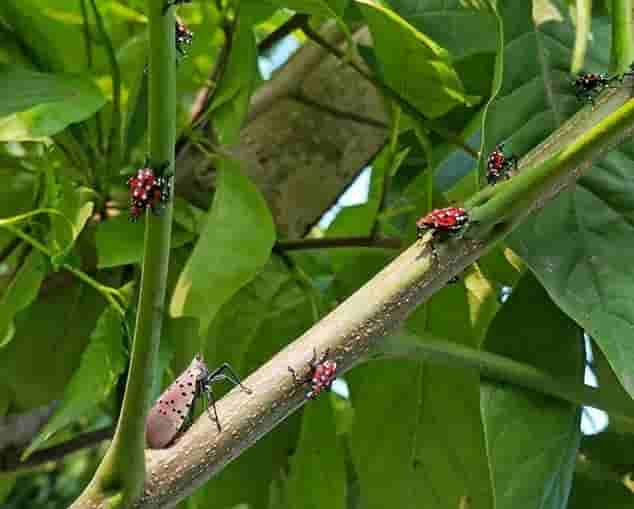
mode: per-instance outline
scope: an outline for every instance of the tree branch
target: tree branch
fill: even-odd
[[[0,472],[5,472],[7,473],[30,469],[46,463],[59,460],[70,454],[85,448],[93,447],[113,436],[114,428],[110,427],[81,434],[65,442],[44,449],[38,450],[33,453],[24,461],[20,461],[23,450],[19,449],[11,451],[11,453],[0,456]]]
[[[365,237],[341,237],[307,238],[295,241],[281,241],[276,244],[274,248],[284,251],[331,248],[356,247],[365,247],[395,249],[400,249],[402,246],[402,242],[399,238],[389,237],[363,236]]]
[[[389,127],[387,123],[382,121],[371,118],[351,112],[346,112],[315,101],[314,100],[299,93],[289,96],[293,99],[307,106],[326,112],[338,118],[350,120],[363,124],[370,125],[379,128],[386,129]]]
[[[346,58],[344,51],[332,45],[319,34],[313,30],[307,18],[301,26],[303,33],[310,39],[341,60],[344,61],[368,81],[403,108],[404,111],[419,121],[424,126],[444,139],[448,142],[462,150],[477,160],[479,156],[478,151],[466,144],[461,138],[444,127],[439,125],[427,118],[421,113],[408,101],[399,94],[383,81],[369,73],[361,66],[353,60]]]
[[[301,14],[295,14],[284,23],[269,34],[263,39],[262,39],[258,45],[259,52],[266,52],[281,40],[293,32],[301,27],[307,15]]]
[[[248,396],[234,389],[216,405],[223,420],[223,430],[219,434],[214,424],[204,414],[177,443],[168,449],[146,452],[149,473],[144,496],[134,507],[141,508],[172,507],[219,471],[305,402],[303,389],[295,386],[288,366],[303,374],[314,349],[321,353],[328,348],[336,359],[341,374],[362,361],[390,335],[415,308],[430,297],[453,276],[459,273],[497,243],[531,212],[541,207],[588,169],[593,161],[631,135],[634,128],[634,100],[629,100],[628,92],[624,89],[611,91],[601,96],[595,109],[585,108],[524,159],[533,163],[525,175],[537,174],[540,185],[512,206],[514,218],[506,217],[500,229],[498,219],[482,213],[478,239],[463,238],[436,244],[436,256],[432,256],[428,236],[415,243],[327,316],[244,381],[254,392]],[[495,207],[495,196],[510,196],[508,189],[525,185],[519,175],[507,182],[485,190],[472,200],[474,215],[480,208]],[[584,389],[583,402],[588,398],[594,404],[619,413],[632,425],[631,401],[626,400],[625,411],[598,397],[600,391]],[[542,378],[552,395],[567,396]],[[528,377],[518,377],[516,383],[528,382]],[[554,178],[542,175],[547,168]],[[445,352],[454,347],[448,343]]]

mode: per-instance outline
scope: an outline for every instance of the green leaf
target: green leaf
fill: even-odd
[[[364,509],[389,507],[442,509],[458,507],[462,500],[470,500],[470,509],[490,509],[492,501],[479,408],[479,380],[477,372],[410,360],[391,360],[371,363],[356,369],[348,376],[355,416],[351,437],[351,450],[360,485]],[[495,293],[489,288],[488,295],[479,295],[479,299],[470,299],[462,285],[451,285],[436,294],[425,306],[421,306],[406,323],[407,336],[424,344],[424,338],[431,334],[475,347],[479,342],[480,320],[488,321],[485,303],[495,298]]]
[[[379,60],[386,83],[421,112],[431,118],[442,116],[459,104],[470,105],[472,100],[465,96],[463,86],[451,62],[451,58],[448,52],[433,40],[417,30],[394,12],[368,0],[356,0],[372,32],[375,50]]]
[[[0,347],[4,347],[12,340],[15,330],[13,324],[13,320],[16,314],[29,306],[37,297],[41,285],[47,270],[47,264],[45,259],[39,251],[32,250],[23,263],[2,296],[0,303]]]
[[[101,269],[140,262],[143,256],[144,236],[144,221],[132,222],[123,214],[116,217],[100,223],[96,229],[96,244],[98,260],[97,267]],[[176,226],[172,231],[171,248],[177,248],[186,244],[194,239],[195,235]]]
[[[14,66],[1,66],[0,74],[0,141],[9,141],[32,140],[54,135],[73,123],[79,122],[89,117],[102,108],[107,99],[91,78],[66,74],[41,73]]]
[[[257,55],[255,39],[250,13],[244,8],[238,17],[238,25],[233,37],[230,54],[221,81],[215,94],[211,107],[214,120],[213,124],[220,143],[225,144],[231,144],[237,141],[240,128],[246,116],[257,73],[256,59]]]
[[[572,491],[567,509],[630,509],[634,503],[634,493],[627,489],[623,484],[614,482],[593,480],[581,475],[576,475],[574,481]]]
[[[11,408],[17,412],[24,411],[47,404],[54,400],[62,398],[68,383],[79,365],[81,357],[98,318],[104,308],[104,300],[102,295],[87,285],[78,282],[73,278],[65,278],[63,285],[49,287],[27,308],[15,316],[15,337],[2,351],[0,358],[0,384],[9,386],[12,395]]]
[[[448,50],[454,58],[459,59],[478,53],[492,53],[497,51],[496,35],[497,31],[495,18],[492,9],[483,2],[478,1],[469,3],[464,0],[444,0],[440,2],[432,2],[425,0],[387,0],[387,4],[398,14],[419,31],[425,34]]]
[[[537,507],[552,509],[565,509],[572,480],[581,435],[580,426],[580,408],[536,393],[499,384],[482,382],[481,408],[496,509],[530,509]],[[526,274],[491,324],[485,343],[487,350],[530,364],[556,376],[576,380],[582,384],[584,366],[582,332],[577,325],[558,309],[532,275]]]
[[[94,192],[87,188],[77,187],[71,179],[66,177],[61,177],[60,182],[59,193],[56,199],[55,208],[61,213],[62,217],[51,215],[51,225],[50,244],[54,252],[65,254],[71,249],[79,235],[85,226],[87,221],[91,216],[94,208],[94,202],[89,200],[94,197]]]
[[[27,457],[49,439],[54,434],[79,418],[107,398],[125,367],[126,357],[122,342],[122,329],[119,315],[114,309],[109,307],[102,313],[90,338],[90,342],[83,354],[79,368],[75,373],[66,388],[62,402],[56,409],[51,418],[25,451],[22,458]]]
[[[290,507],[302,507],[308,509],[321,509],[325,507],[336,509],[346,509],[346,476],[343,445],[337,436],[333,410],[330,397],[323,396],[318,400],[305,405],[302,417],[302,425],[296,451],[291,462],[291,469],[287,485]]]
[[[171,300],[170,312],[173,317],[190,316],[199,318],[201,331],[206,331],[218,310],[238,290],[252,279],[265,264],[275,241],[275,232],[272,218],[265,201],[253,183],[243,174],[239,162],[223,158],[218,167],[216,194],[205,225],[190,258],[180,276]]]

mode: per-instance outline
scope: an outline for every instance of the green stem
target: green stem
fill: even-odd
[[[79,279],[101,293],[104,298],[119,314],[123,318],[125,315],[125,310],[121,303],[125,300],[118,291],[114,288],[104,285],[80,270],[64,262],[61,267],[74,275]],[[18,228],[11,225],[4,225],[3,227],[35,248],[49,257],[54,256],[54,253],[49,250],[45,245],[30,235]]]
[[[90,485],[75,503],[73,508],[96,507],[101,503],[110,507],[128,507],[141,496],[145,477],[145,422],[149,408],[153,375],[157,362],[165,299],[173,205],[171,199],[160,216],[146,214],[145,242],[137,317],[129,372],[121,412],[112,442]],[[164,16],[162,12],[165,0],[147,0],[149,43],[148,127],[150,150],[150,160],[155,163],[169,162],[167,173],[173,172],[176,117],[176,77],[173,9],[169,9]]]
[[[591,25],[591,20],[592,0],[576,0],[576,34],[572,60],[571,71],[574,75],[583,69],[587,49],[588,41]]]
[[[625,398],[616,398],[607,392],[568,380],[556,378],[530,365],[515,361],[503,356],[454,343],[437,339],[428,339],[417,341],[396,336],[379,347],[380,351],[390,356],[407,356],[431,362],[438,362],[449,366],[477,369],[485,379],[497,382],[509,383],[582,406],[590,406],[605,410],[612,417],[617,417],[632,428],[634,424],[634,402]]]
[[[632,0],[612,0],[612,36],[611,59],[611,72],[620,74],[628,71],[634,59],[634,51],[632,39]]]
[[[472,223],[467,232],[467,237],[481,240],[495,228],[495,235],[502,237],[512,229],[513,225],[525,217],[548,191],[563,183],[580,166],[597,157],[609,147],[622,140],[624,133],[631,129],[634,119],[634,99],[626,102],[616,111],[603,119],[594,127],[583,133],[573,142],[530,170],[522,172],[509,181],[485,189],[470,199],[464,206],[470,210]]]

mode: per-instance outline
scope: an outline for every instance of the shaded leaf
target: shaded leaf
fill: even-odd
[[[289,507],[302,507],[308,509],[320,509],[324,507],[335,509],[346,509],[346,475],[344,461],[344,449],[336,433],[334,414],[330,399],[325,395],[318,400],[307,404],[303,410],[301,430],[296,451],[291,462],[291,471],[287,483]]]
[[[433,40],[417,30],[394,12],[369,0],[356,0],[372,32],[375,50],[379,60],[385,81],[404,98],[425,115],[432,118],[443,115],[459,104],[470,104],[472,99],[465,96],[462,84],[455,70],[452,66],[449,53]]]
[[[140,262],[143,256],[144,236],[144,221],[132,222],[123,214],[98,224],[96,231],[96,244],[98,260],[97,267],[101,269]],[[171,248],[175,249],[194,240],[195,235],[176,226],[172,231]]]
[[[82,356],[80,367],[75,373],[64,391],[64,397],[61,403],[56,409],[51,418],[25,451],[22,457],[26,457],[48,440],[54,434],[76,420],[101,402],[105,400],[116,384],[119,376],[124,370],[126,362],[126,356],[123,348],[121,320],[117,312],[112,308],[108,308],[102,313],[90,338],[90,342]]]
[[[45,275],[47,271],[47,264],[43,255],[38,251],[32,250],[14,276],[11,282],[6,289],[0,302],[0,347],[4,347],[13,337],[15,330],[13,324],[13,320],[16,314],[29,306],[36,298]]]
[[[243,174],[239,163],[233,160],[223,159],[219,165],[216,192],[212,206],[198,241],[179,279],[171,300],[170,312],[173,317],[190,316],[199,318],[201,331],[206,331],[213,318],[222,305],[238,290],[252,279],[267,261],[275,239],[274,225],[266,203],[253,183]]]
[[[614,482],[593,480],[577,474],[574,479],[572,492],[568,509],[628,509],[634,506],[634,494],[622,484]]]
[[[481,408],[496,509],[531,509],[535,507],[566,509],[574,468],[581,435],[579,407],[532,392],[495,383],[483,382],[481,390]],[[530,364],[556,376],[576,380],[582,384],[584,367],[582,333],[578,326],[558,309],[532,275],[526,274],[491,324],[485,343],[487,350]]]

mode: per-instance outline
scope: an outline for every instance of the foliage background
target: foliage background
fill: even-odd
[[[255,370],[373,276],[415,238],[415,219],[432,208],[467,198],[482,185],[482,163],[437,134],[449,130],[486,155],[502,140],[508,153],[526,155],[579,108],[571,83],[571,61],[580,24],[565,1],[504,2],[405,0],[383,2],[332,0],[232,2],[202,2],[178,8],[196,37],[187,57],[178,63],[177,193],[165,323],[155,395],[201,350],[210,366],[228,361],[243,375]],[[4,0],[0,12],[0,173],[4,185],[0,189],[0,411],[19,415],[60,400],[42,431],[0,448],[7,467],[0,480],[0,498],[7,507],[66,507],[89,481],[104,450],[103,445],[15,475],[10,460],[25,447],[45,448],[112,425],[120,407],[129,348],[116,308],[134,303],[144,224],[127,221],[125,180],[142,163],[146,148],[146,22],[141,1]],[[476,371],[412,359],[369,362],[346,374],[347,390],[326,396],[291,417],[190,498],[181,507],[314,507],[553,508],[630,507],[631,429],[615,420],[597,436],[581,435],[579,406],[480,378]],[[631,226],[634,145],[628,141],[601,160],[578,185],[529,218],[514,234],[415,312],[397,335],[417,342],[439,339],[501,354],[535,366],[555,376],[581,382],[589,358],[602,388],[626,398],[633,392],[631,331],[634,320]],[[305,76],[258,117],[252,112],[264,87],[282,88],[281,80],[265,81],[257,67],[278,50],[262,50],[263,42],[294,15],[290,10],[309,15],[312,28],[337,26],[349,34],[367,22],[375,46],[361,37],[355,61],[383,83],[376,100],[357,101],[357,119],[343,114],[350,102],[328,90],[337,80],[368,83],[333,56],[323,62],[333,81]],[[599,72],[609,68],[612,22],[607,8],[595,1],[584,69]],[[314,225],[368,162],[372,167],[367,201],[341,209],[332,222]],[[371,246],[291,250],[288,243],[306,235],[324,240],[364,238]],[[211,84],[207,122],[190,123],[200,89]],[[319,187],[310,177],[313,164],[332,172]],[[306,44],[306,33],[295,32],[296,45]],[[259,139],[254,163],[249,138]]]

